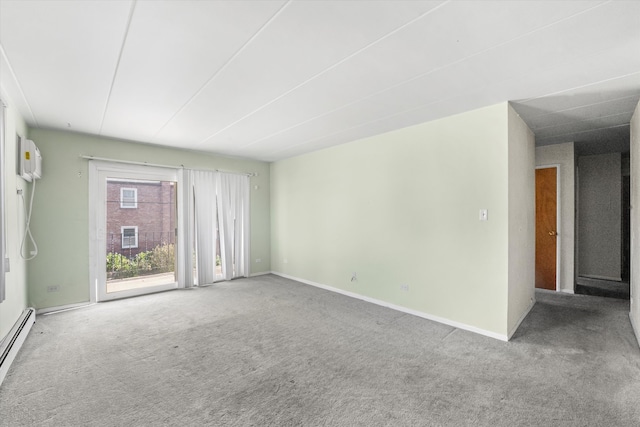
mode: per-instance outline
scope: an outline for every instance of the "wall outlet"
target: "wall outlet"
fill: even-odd
[[[409,285],[405,284],[401,284],[400,286],[400,290],[403,291],[408,292],[409,290]]]
[[[480,209],[479,214],[479,220],[482,221],[487,221],[488,219],[488,210],[486,209]]]
[[[257,263],[261,263],[261,259],[260,258],[256,258],[255,262]]]
[[[288,259],[286,258],[284,258],[284,264],[287,264],[288,263]]]
[[[355,272],[352,273],[351,282],[357,281],[358,280],[357,277],[357,273]]]
[[[6,272],[10,272],[10,258],[5,258],[4,261],[4,271]]]
[[[48,293],[53,292],[58,292],[60,287],[57,285],[53,285],[55,286],[47,286],[47,291]]]

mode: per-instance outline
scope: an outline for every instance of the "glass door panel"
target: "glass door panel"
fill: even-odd
[[[172,181],[152,181],[107,177],[106,182],[106,271],[106,294],[158,286],[176,282],[176,231],[176,183]]]
[[[90,169],[90,185],[92,189],[90,212],[91,263],[92,291],[96,301],[102,301],[133,296],[177,288],[177,232],[178,216],[177,201],[179,196],[176,170],[141,166],[103,163],[97,162]]]

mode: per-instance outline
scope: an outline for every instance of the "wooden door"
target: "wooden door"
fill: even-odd
[[[556,290],[557,243],[557,168],[552,167],[550,168],[536,169],[536,249],[535,272],[535,287],[545,289]]]

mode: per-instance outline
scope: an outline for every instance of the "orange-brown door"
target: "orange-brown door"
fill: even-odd
[[[536,169],[536,249],[535,272],[535,287],[552,290],[556,290],[557,224],[557,167]]]

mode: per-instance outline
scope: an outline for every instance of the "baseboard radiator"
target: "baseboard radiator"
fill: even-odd
[[[20,348],[24,342],[36,318],[36,312],[34,308],[26,308],[5,339],[0,344],[0,386],[8,372],[11,364],[15,358]]]

